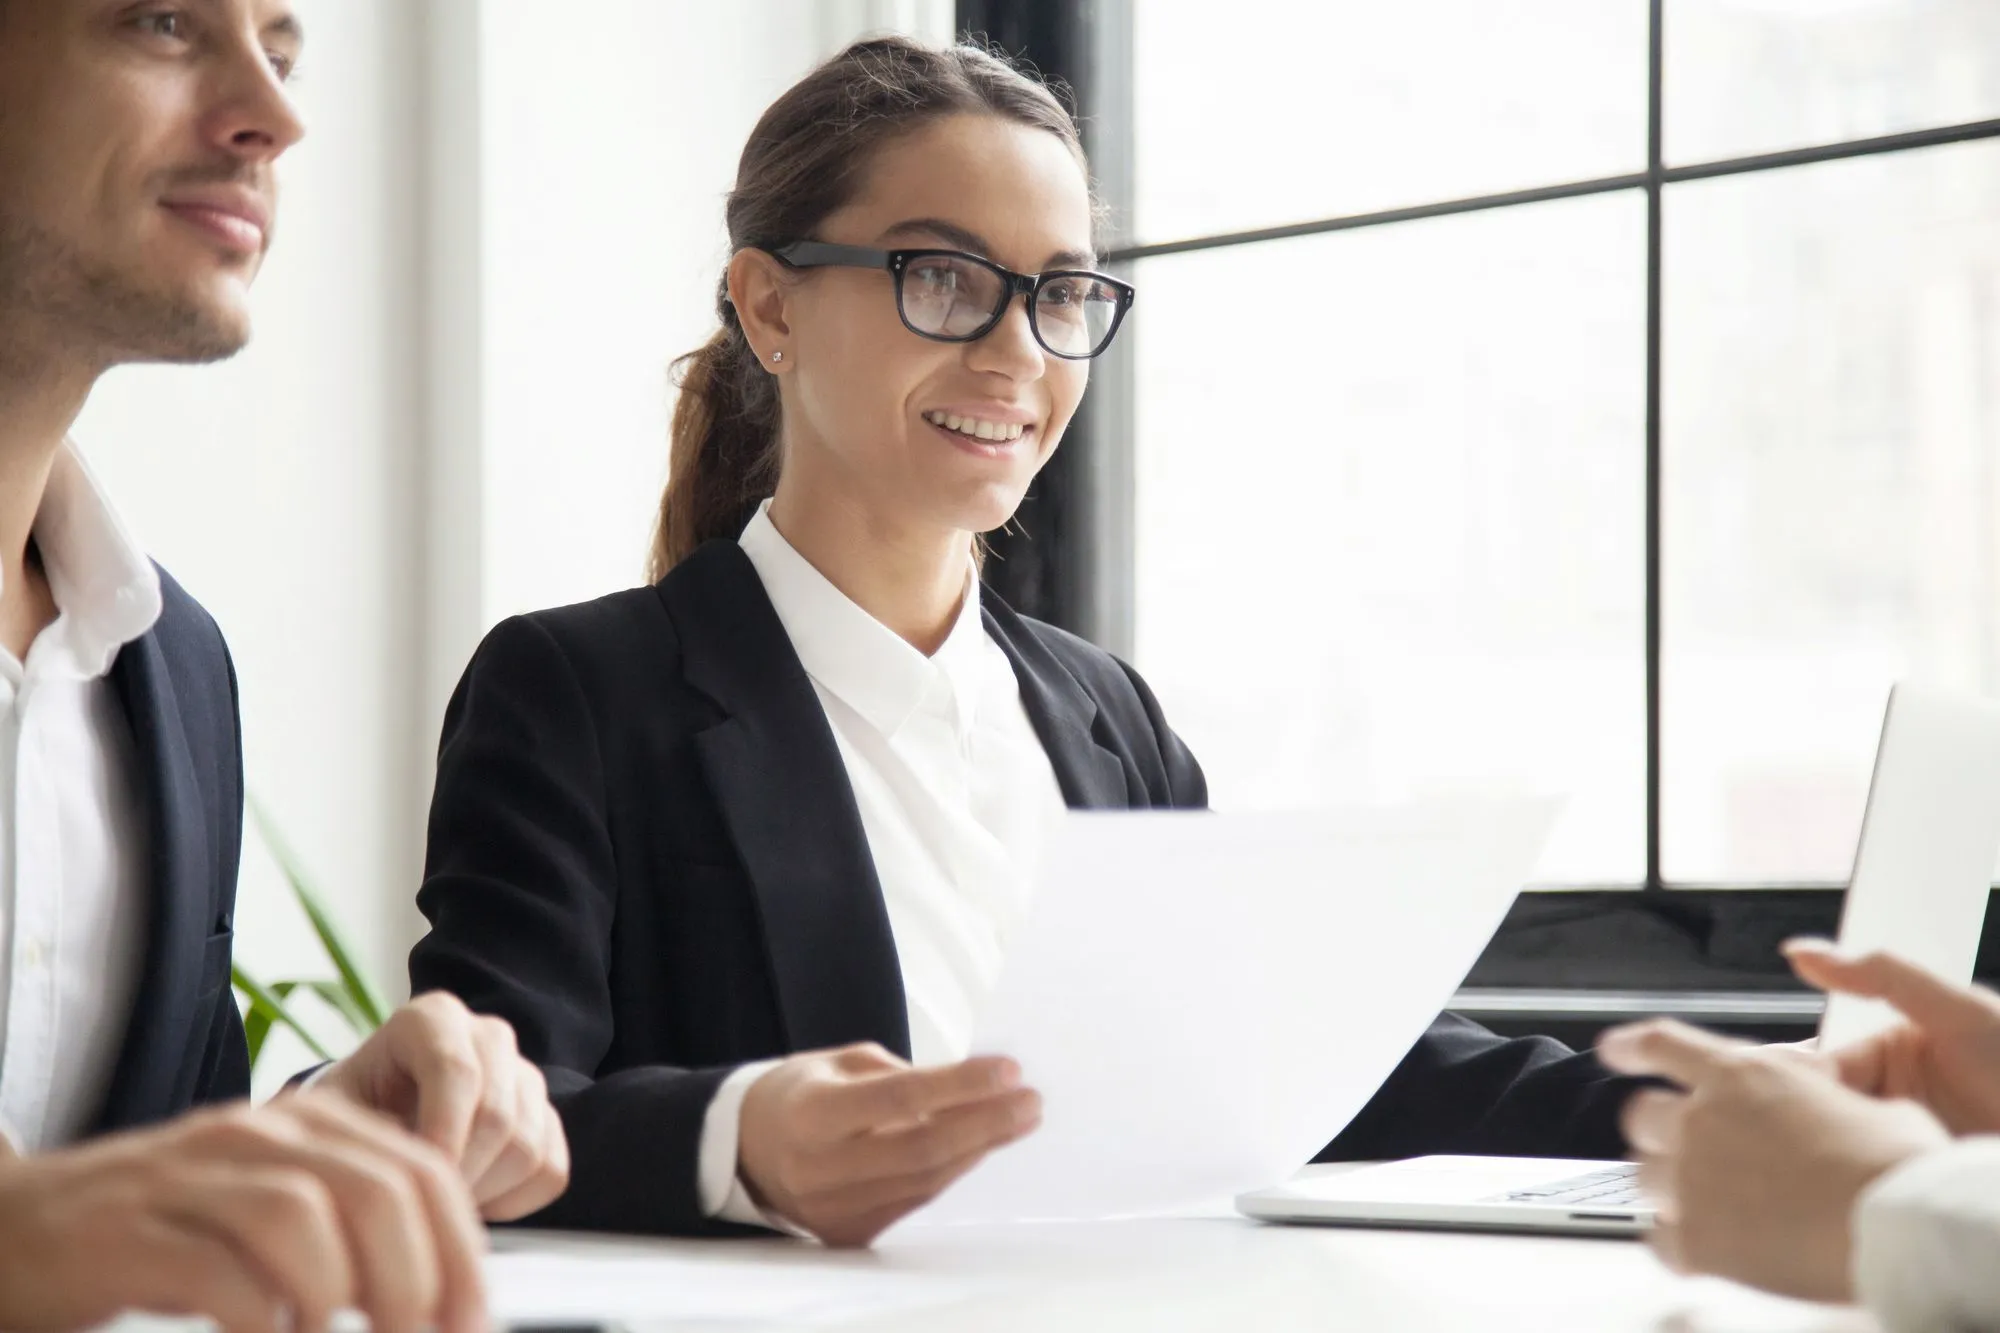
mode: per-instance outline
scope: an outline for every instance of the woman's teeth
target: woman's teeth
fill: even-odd
[[[965,417],[942,412],[925,412],[923,417],[934,425],[985,441],[998,442],[1011,442],[1020,438],[1026,429],[1021,423],[1004,423]]]

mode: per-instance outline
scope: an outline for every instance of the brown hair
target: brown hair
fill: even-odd
[[[724,210],[732,253],[745,248],[772,249],[810,236],[825,218],[851,201],[874,154],[895,138],[951,115],[983,112],[1055,134],[1084,162],[1074,116],[1049,86],[997,53],[967,43],[939,49],[897,36],[857,42],[813,71],[769,107],[751,134]],[[779,468],[779,399],[774,380],[755,359],[728,297],[726,272],[716,295],[721,328],[703,347],[676,360],[675,377],[681,392],[672,419],[669,476],[662,498],[650,561],[650,577],[657,580],[707,540],[738,536],[758,504],[774,492]]]

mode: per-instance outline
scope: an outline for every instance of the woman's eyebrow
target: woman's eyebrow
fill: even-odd
[[[935,218],[919,218],[896,223],[882,233],[880,239],[885,241],[901,236],[924,236],[990,259],[994,248],[984,237],[959,225]],[[1092,253],[1064,249],[1052,254],[1042,266],[1042,272],[1093,266],[1097,260]]]
[[[992,248],[987,240],[976,233],[950,222],[931,218],[921,218],[899,222],[883,232],[881,238],[885,240],[901,235],[923,234],[984,257],[990,257]]]

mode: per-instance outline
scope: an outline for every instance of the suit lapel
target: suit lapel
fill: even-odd
[[[1124,764],[1117,754],[1098,743],[1093,730],[1098,705],[1072,674],[1027,630],[1017,613],[989,591],[981,591],[986,629],[1013,664],[1025,710],[1051,761],[1067,805],[1073,809],[1126,809],[1133,805]]]
[[[124,647],[110,675],[132,729],[137,785],[144,794],[149,919],[134,1005],[99,1124],[104,1131],[149,1122],[171,1113],[189,1042],[206,937],[211,930],[208,867],[211,855],[200,795],[175,690],[156,631]]]
[[[845,766],[820,703],[748,558],[734,542],[714,542],[699,551],[657,587],[682,644],[685,677],[728,715],[695,737],[697,754],[757,899],[786,1037],[798,1051],[872,1040],[908,1058],[910,1051],[906,999],[889,918]]]

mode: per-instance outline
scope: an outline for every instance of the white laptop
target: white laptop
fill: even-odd
[[[1905,685],[1891,691],[1840,932],[1840,943],[1855,950],[1890,949],[1954,981],[1969,982],[2000,850],[2000,703]],[[1409,1227],[1566,1234],[1637,1235],[1650,1225],[1651,1210],[1638,1193],[1634,1165],[1628,1162],[1432,1156],[1320,1175],[1240,1196],[1236,1207],[1247,1216],[1267,1221],[1375,1227]],[[1829,1002],[1821,1026],[1822,1043],[1842,1045],[1894,1021],[1893,1012],[1873,1001],[1837,997]]]

